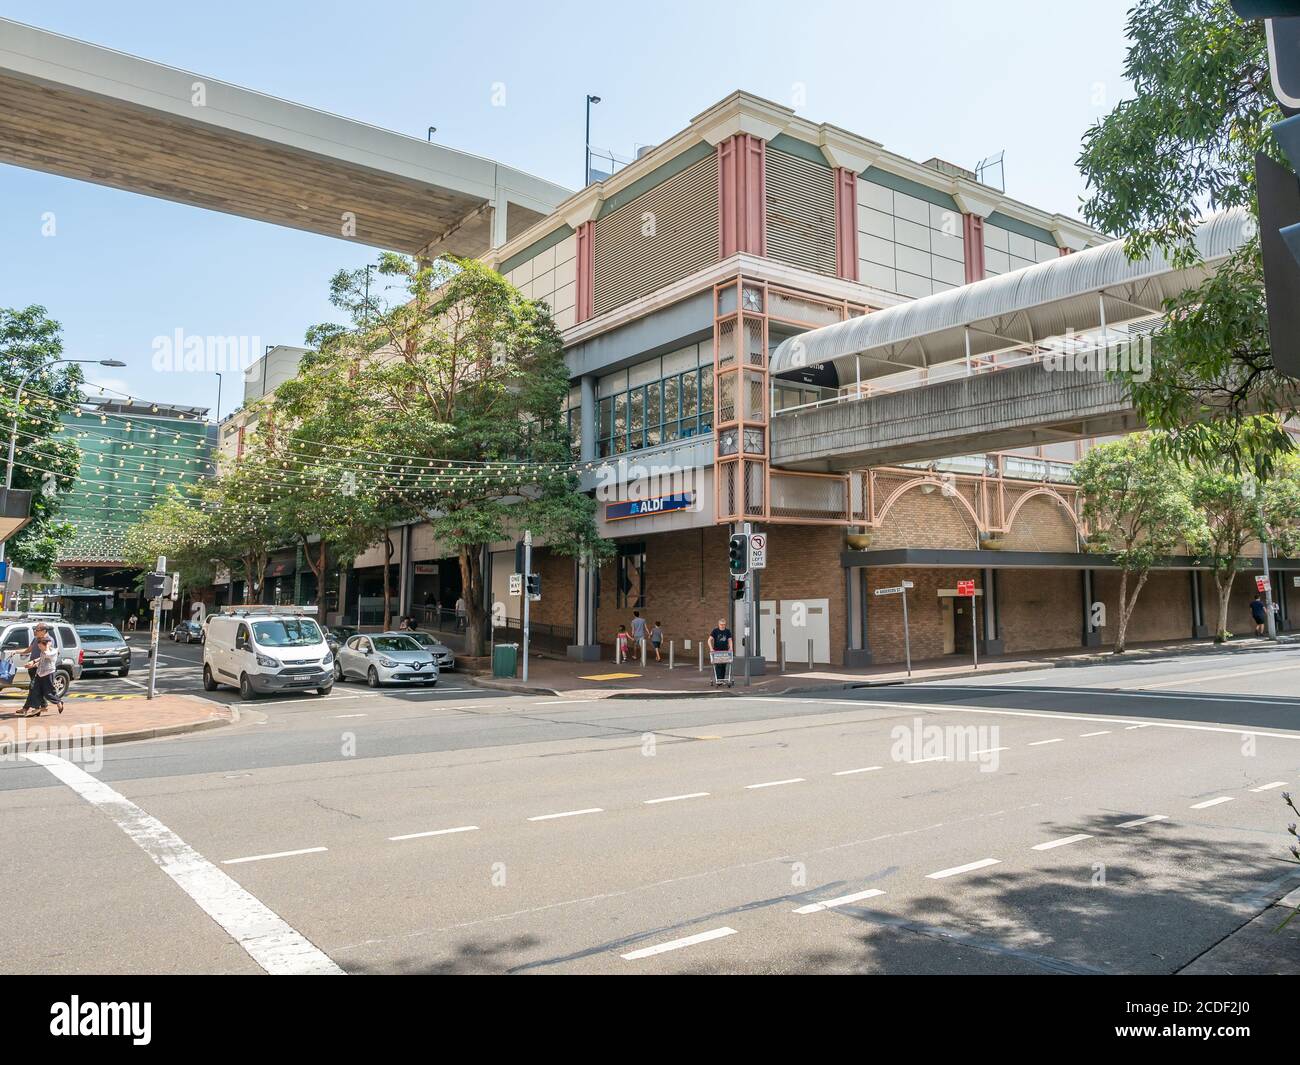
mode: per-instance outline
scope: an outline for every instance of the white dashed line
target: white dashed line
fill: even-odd
[[[643,801],[644,804],[657,804],[701,797],[708,797],[710,793],[704,792],[697,792],[658,798]]]
[[[223,860],[222,865],[240,864],[307,854],[325,852],[328,848],[322,846],[282,852],[277,852],[244,857],[233,859]]]
[[[923,758],[906,760],[906,764],[921,764],[931,762],[948,760],[948,755],[936,755]]]
[[[479,830],[477,826],[461,826],[459,827],[428,831],[388,837],[389,841],[399,841],[475,831]]]
[[[1063,742],[1063,738],[1055,738],[1051,739],[1030,742],[1027,746],[1037,746]]]
[[[1287,782],[1285,781],[1273,781],[1251,789],[1252,792],[1261,792],[1277,788],[1286,786]]]
[[[1081,738],[1085,738],[1103,735],[1110,734],[1112,730],[1102,730],[1081,734]]]
[[[1127,828],[1136,827],[1168,819],[1168,815],[1152,815],[1146,817],[1135,819],[1121,823],[1116,827],[1123,828]]]
[[[530,817],[527,820],[531,822],[536,822],[582,815],[604,812],[602,808],[587,808],[583,809]]]
[[[806,778],[791,778],[781,780],[758,783],[745,786],[747,790],[758,789],[802,782],[805,782]]]
[[[839,771],[832,774],[837,776],[850,775],[880,770],[883,766],[875,765],[861,768]]]
[[[1190,809],[1197,810],[1204,809],[1219,805],[1233,801],[1233,797],[1229,796],[1223,796],[1191,805]]]
[[[620,956],[625,960],[636,960],[657,955],[671,951],[737,934],[735,929],[725,926],[716,929],[631,952]]]
[[[878,889],[870,889],[803,906],[794,910],[794,914],[808,914],[823,911],[830,908],[855,902],[865,899],[883,895],[885,891]]]
[[[1136,724],[1134,725],[1125,726],[1125,730],[1135,730],[1145,728],[1149,726],[1142,724]]]
[[[927,875],[927,879],[942,879],[1001,863],[999,859],[986,858],[967,864],[938,871]]]
[[[984,749],[974,750],[967,753],[971,756],[975,756],[999,752],[1010,750],[1012,748],[1005,746],[1000,746]]]
[[[357,713],[353,714],[334,715],[336,719],[340,719],[359,718],[367,716],[369,715],[365,713]]]
[[[1068,845],[1088,839],[1093,838],[1090,834],[1086,834],[1080,833],[1034,845],[1032,849],[1039,851],[1045,851]]]

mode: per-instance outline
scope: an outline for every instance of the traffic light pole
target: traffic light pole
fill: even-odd
[[[745,608],[744,637],[743,645],[745,653],[744,670],[744,683],[746,687],[751,686],[751,669],[750,662],[753,652],[753,588],[752,571],[747,569],[744,576],[745,582],[744,604]],[[751,522],[745,522],[742,530],[747,542],[752,532]]]
[[[525,684],[528,680],[529,623],[530,611],[530,599],[531,551],[532,541],[530,529],[524,531],[524,572],[521,591],[522,595],[522,668],[521,678]]]
[[[160,629],[160,619],[162,599],[160,595],[152,600],[152,617],[150,641],[150,670],[147,694],[147,699],[151,700],[155,697]],[[166,556],[159,556],[155,572],[166,573]]]

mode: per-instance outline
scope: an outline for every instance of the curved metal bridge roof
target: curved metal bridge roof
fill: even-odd
[[[1199,225],[1194,239],[1202,261],[1188,268],[1177,268],[1160,252],[1130,261],[1119,240],[800,334],[783,341],[772,355],[771,372],[778,375],[815,365],[860,358],[863,379],[964,359],[966,354],[979,355],[1021,347],[1050,338],[1101,327],[1119,324],[1161,313],[1162,301],[1198,284],[1249,238],[1254,222],[1245,208],[1214,214]]]

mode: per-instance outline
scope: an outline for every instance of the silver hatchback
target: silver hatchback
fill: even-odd
[[[419,683],[428,686],[436,685],[439,677],[439,668],[432,654],[411,637],[401,633],[356,634],[341,645],[335,659],[335,677],[337,681],[364,680],[373,688],[386,684]]]

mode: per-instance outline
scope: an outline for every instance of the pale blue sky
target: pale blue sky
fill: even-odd
[[[1082,131],[1128,91],[1122,79],[1126,0],[1092,0],[1087,6],[1026,0],[913,4],[867,0],[757,0],[730,5],[672,0],[644,3],[372,1],[367,4],[231,0],[201,6],[144,0],[106,5],[98,0],[0,0],[0,15],[415,136],[436,124],[440,143],[505,162],[572,188],[582,178],[583,98],[590,91],[605,100],[593,111],[593,143],[625,157],[678,131],[696,114],[739,87],[790,105],[802,86],[801,115],[854,131],[918,161],[934,154],[963,165],[1005,148],[1008,194],[1047,210],[1077,215],[1083,185],[1075,166]],[[188,334],[258,336],[266,343],[301,343],[307,325],[334,317],[325,297],[332,272],[367,261],[374,253],[347,243],[0,165],[0,306],[42,303],[63,325],[69,355],[120,358],[129,366],[97,378],[152,400],[215,406],[217,379],[189,374],[158,374],[151,367],[151,340],[181,328]],[[227,377],[222,410],[238,403],[242,384]],[[41,237],[41,216],[56,214],[58,236]],[[491,106],[494,82],[505,83],[507,107]]]

